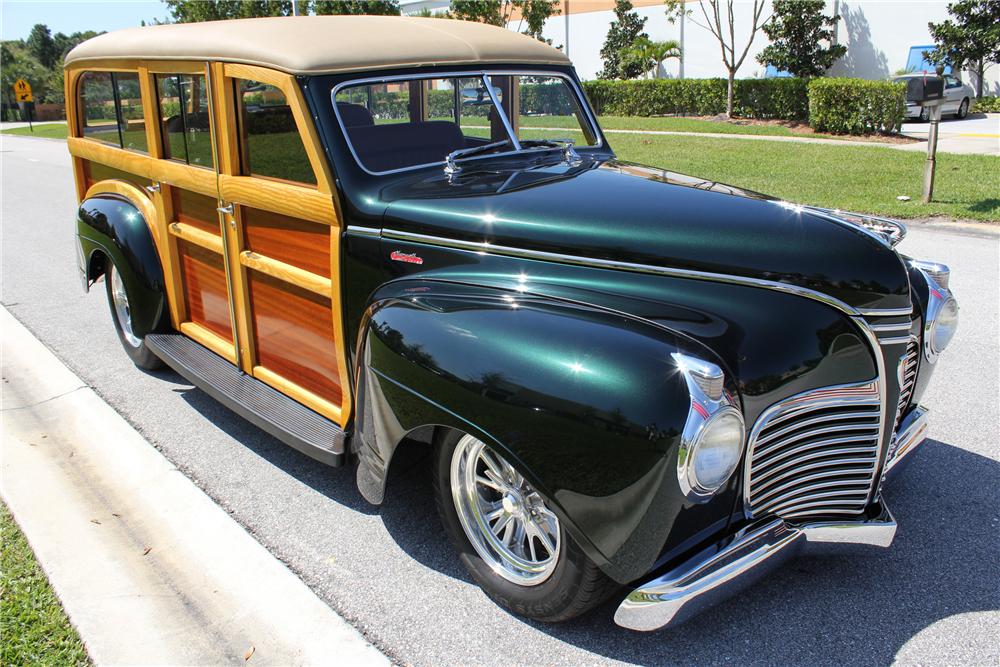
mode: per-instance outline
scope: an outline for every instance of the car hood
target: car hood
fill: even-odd
[[[388,204],[383,220],[388,237],[395,231],[521,250],[538,251],[580,259],[593,259],[781,282],[824,293],[859,309],[890,309],[910,307],[906,268],[894,250],[871,233],[844,220],[749,191],[654,168],[613,160],[582,159],[572,163],[541,164],[530,168],[506,168],[500,160],[483,161],[450,178],[440,173],[411,175],[382,190],[382,200]]]

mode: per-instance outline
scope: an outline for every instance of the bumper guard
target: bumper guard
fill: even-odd
[[[623,627],[643,632],[678,625],[767,575],[801,550],[840,553],[890,546],[894,538],[897,525],[891,513],[880,501],[876,501],[865,516],[854,519],[796,522],[770,517],[754,523],[663,575],[644,584],[628,595],[615,613],[615,622]],[[917,406],[904,419],[891,447],[884,474],[887,479],[901,470],[900,462],[922,444],[927,432],[927,409]]]

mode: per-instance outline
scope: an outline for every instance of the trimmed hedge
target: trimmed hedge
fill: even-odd
[[[1000,97],[994,96],[986,96],[974,100],[973,105],[974,110],[978,112],[989,113],[995,113],[1000,112]]]
[[[598,115],[649,116],[676,114],[699,115],[705,116],[726,113],[727,79],[707,79],[600,80],[583,82],[583,86]],[[807,80],[795,78],[772,78],[768,79],[739,79],[734,82],[734,115],[748,118],[769,119],[807,120],[809,111]]]
[[[899,130],[905,116],[905,84],[893,82],[843,78],[816,78],[808,84],[810,126],[818,132],[859,135],[877,133],[891,133]]]

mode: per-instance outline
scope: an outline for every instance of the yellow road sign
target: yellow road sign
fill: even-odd
[[[33,102],[33,96],[30,84],[25,79],[19,79],[14,82],[13,88],[16,97],[16,101],[21,102]]]

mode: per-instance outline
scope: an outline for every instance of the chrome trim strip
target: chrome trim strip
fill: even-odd
[[[908,308],[886,309],[859,309],[859,314],[866,317],[900,317],[904,316],[909,317],[912,313],[912,306]]]
[[[499,69],[495,70],[483,69],[471,69],[463,71],[432,72],[353,79],[339,83],[331,91],[330,99],[336,119],[350,151],[359,167],[369,175],[378,176],[400,173],[445,164],[443,161],[414,165],[386,171],[376,172],[368,170],[361,161],[350,140],[336,104],[336,95],[343,87],[419,79],[450,78],[481,78],[491,74],[506,75],[514,74],[555,76],[564,79],[575,94],[580,107],[585,110],[596,142],[593,146],[580,147],[580,149],[593,149],[606,148],[603,136],[585,96],[576,81],[563,72],[555,71],[526,69],[520,70]],[[509,155],[515,155],[519,151],[508,151],[469,158],[470,161]],[[501,113],[505,126],[511,134],[514,143],[519,143],[513,133],[505,113]],[[491,98],[496,103],[492,89]],[[503,107],[498,105],[501,112]],[[486,86],[491,90],[491,85]]]
[[[619,626],[640,631],[650,631],[669,626],[674,627],[742,589],[772,571],[802,548],[818,551],[836,552],[855,548],[890,547],[898,527],[889,510],[882,506],[877,516],[840,520],[799,523],[771,519],[751,525],[732,536],[713,553],[703,552],[663,575],[647,582],[631,592],[619,605],[614,618]]]
[[[381,229],[375,228],[349,225],[346,229],[346,233],[352,233],[360,236],[375,237],[381,237]]]
[[[883,478],[888,480],[901,469],[900,463],[916,450],[926,440],[929,429],[928,409],[919,405],[914,408],[903,418],[893,444],[892,451],[885,466]]]
[[[384,238],[436,245],[477,253],[533,259],[598,268],[604,268],[685,278],[697,279],[769,289],[797,295],[827,304],[853,317],[864,313],[837,299],[810,289],[786,283],[753,278],[669,267],[654,266],[616,260],[588,258],[545,251],[523,249],[480,242],[460,240],[389,229],[385,229],[381,232]],[[866,327],[867,323],[854,317]],[[904,309],[909,315],[910,309]]]
[[[876,470],[872,477],[871,485],[866,503],[870,503],[878,491],[884,458],[887,449],[886,442],[886,424],[895,424],[896,408],[892,407],[892,415],[889,414],[890,407],[887,403],[886,378],[887,378],[884,358],[881,352],[878,340],[868,327],[867,322],[860,318],[852,318],[864,336],[868,339],[869,345],[876,362],[877,370],[879,399],[881,414],[879,425],[876,456]]]
[[[910,335],[898,337],[886,338],[878,339],[880,344],[884,346],[891,345],[906,343],[908,344],[911,339]]]
[[[895,331],[910,331],[912,324],[911,320],[903,323],[875,324],[869,324],[868,327],[874,332],[878,334],[879,333]]]

